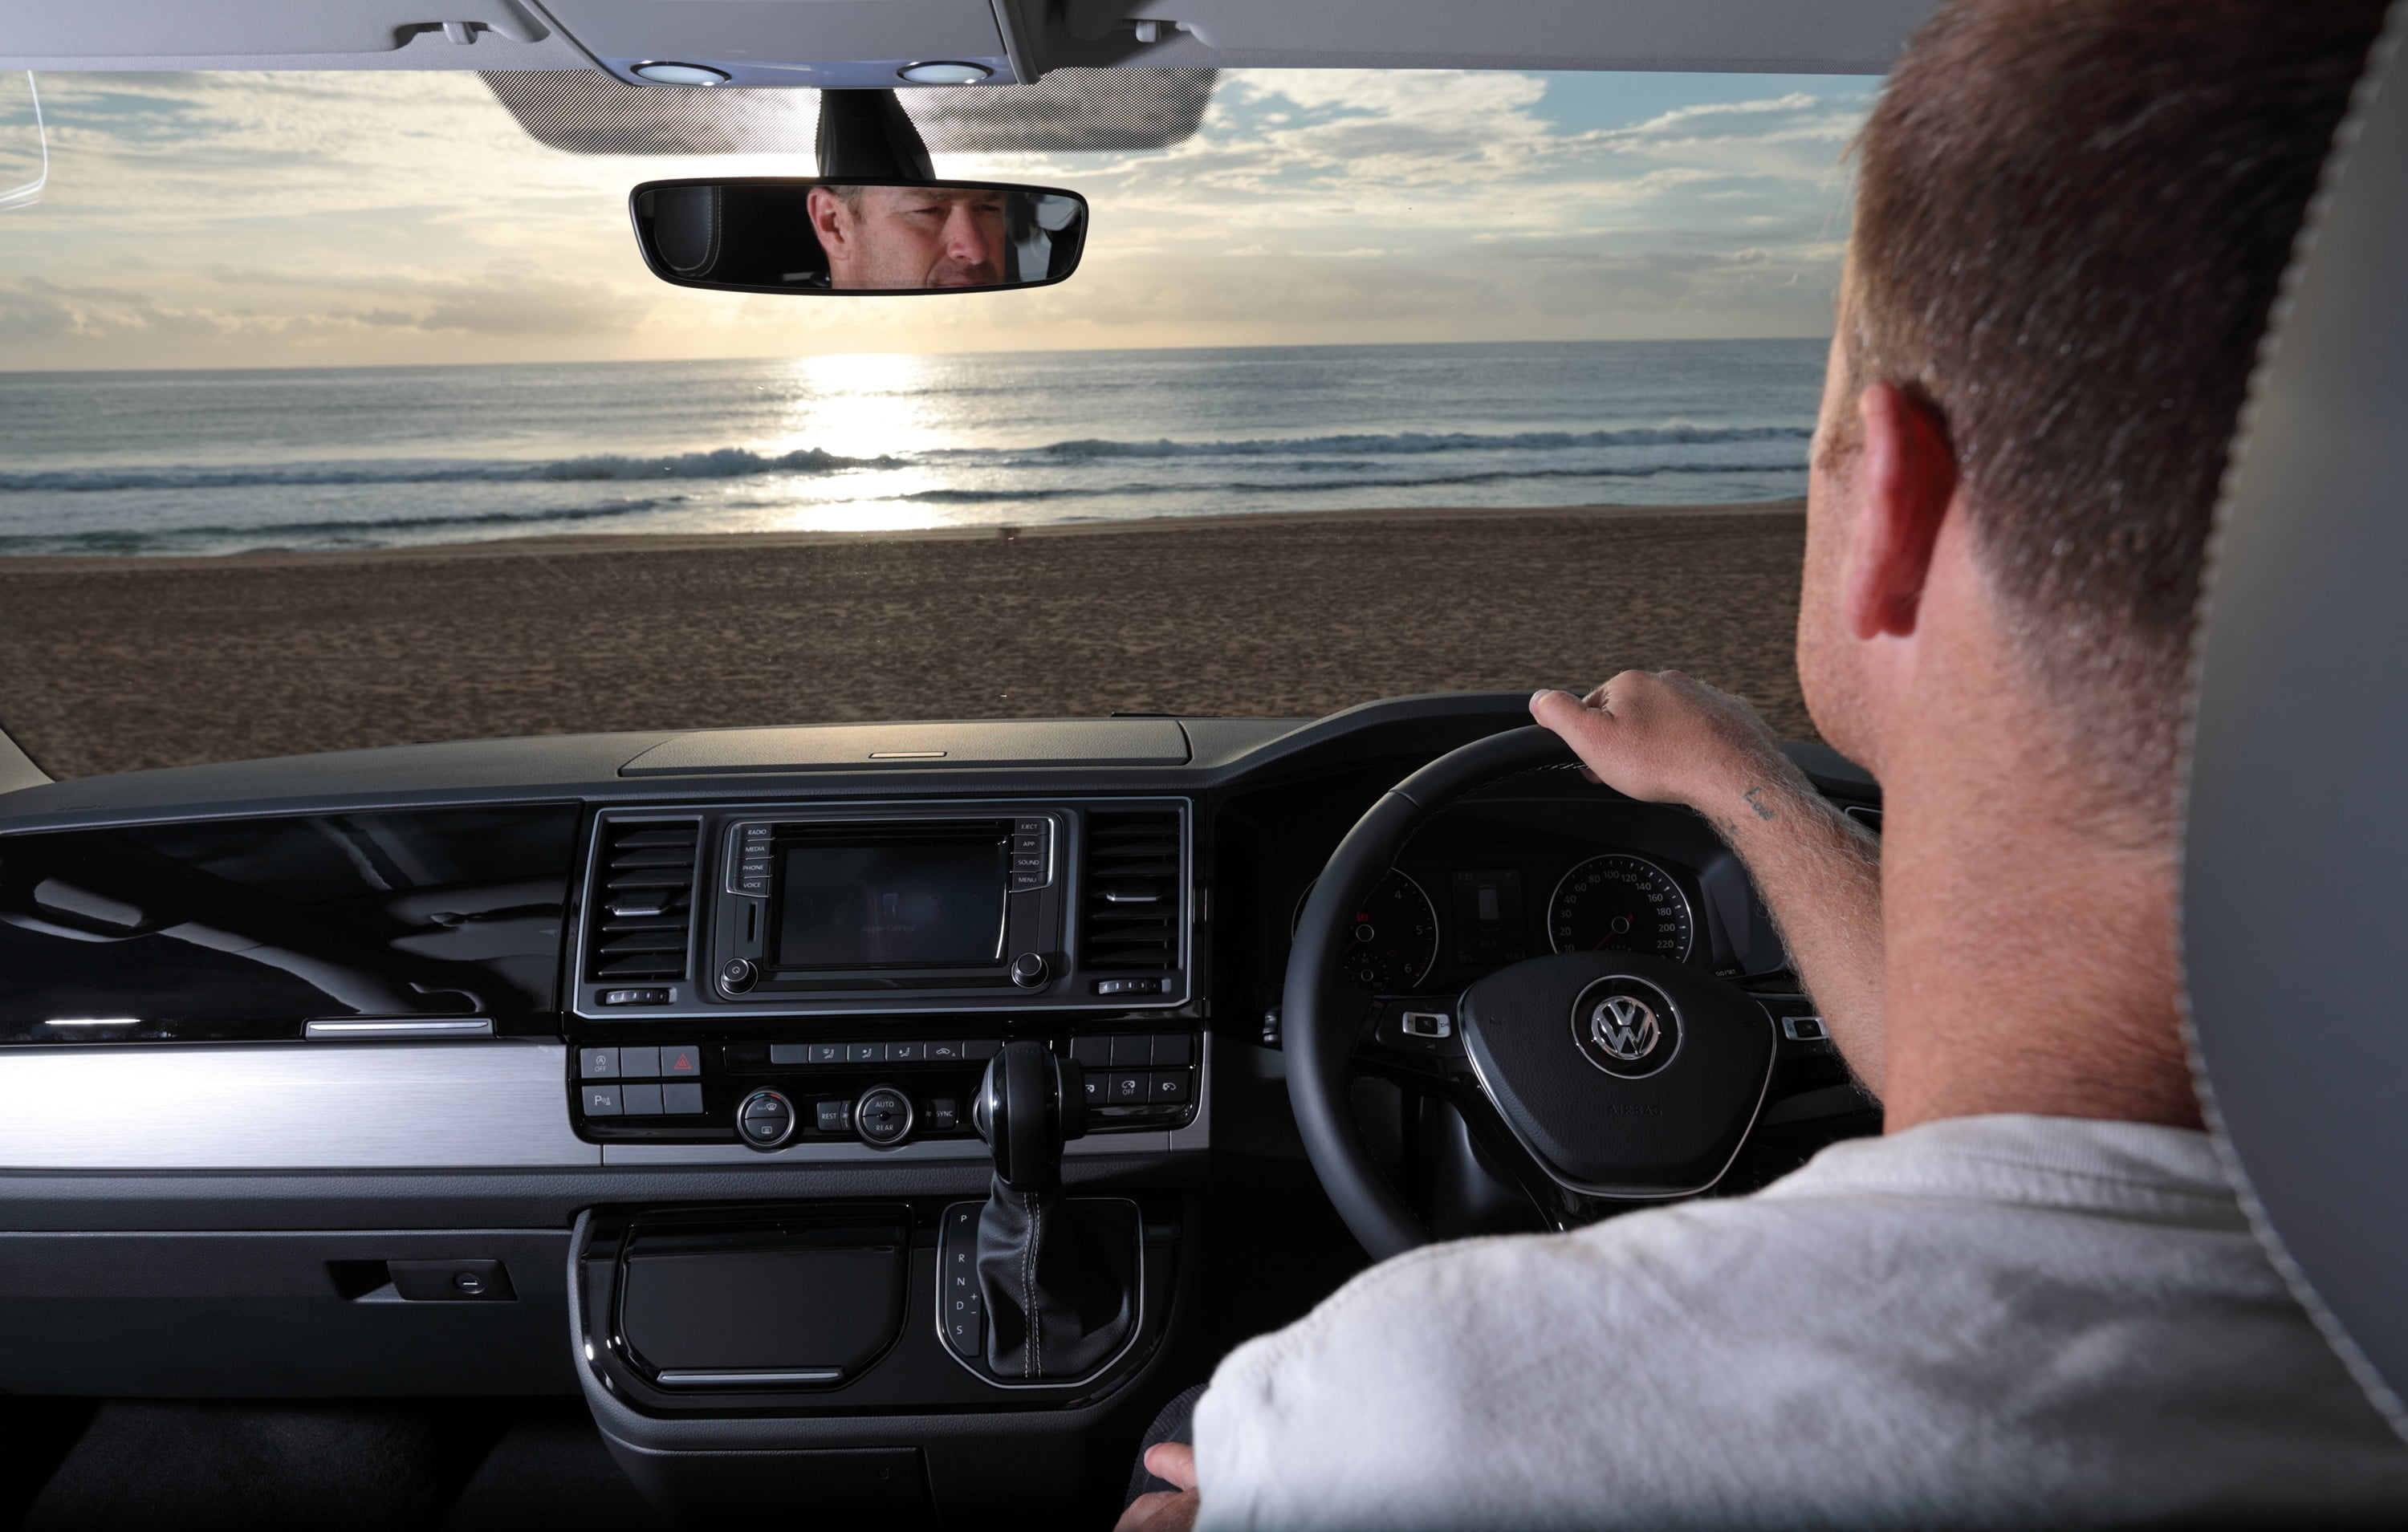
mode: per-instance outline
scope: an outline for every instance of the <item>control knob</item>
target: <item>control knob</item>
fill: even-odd
[[[1025,952],[1013,958],[1009,973],[1015,985],[1028,989],[1040,988],[1052,978],[1049,962],[1041,953]]]
[[[889,1147],[907,1138],[914,1124],[914,1110],[909,1096],[896,1087],[882,1084],[866,1091],[854,1104],[853,1118],[856,1132],[863,1140],[876,1147]]]
[[[747,1143],[758,1149],[773,1149],[783,1143],[794,1132],[796,1117],[791,1100],[775,1090],[760,1090],[752,1093],[744,1099],[738,1110],[737,1125],[739,1136]]]
[[[756,978],[756,968],[751,961],[741,958],[734,958],[725,963],[719,973],[723,988],[730,994],[739,994],[752,989]]]

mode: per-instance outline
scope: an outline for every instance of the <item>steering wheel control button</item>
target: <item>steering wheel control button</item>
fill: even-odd
[[[692,1082],[668,1082],[660,1087],[663,1099],[663,1111],[669,1115],[698,1115],[705,1110],[702,1085]]]
[[[826,1135],[842,1135],[852,1130],[852,1104],[842,1100],[823,1100],[815,1103],[815,1126],[818,1132]]]
[[[877,1086],[864,1093],[855,1104],[853,1113],[855,1131],[862,1140],[875,1147],[888,1147],[901,1142],[913,1128],[915,1113],[910,1098],[893,1086]]]
[[[1616,976],[1598,981],[1585,988],[1573,1005],[1572,1026],[1575,1044],[1590,1064],[1611,1075],[1634,1080],[1653,1075],[1667,1067],[1680,1049],[1680,1026],[1676,1010],[1670,997],[1656,985],[1631,976]]]
[[[587,1080],[616,1079],[620,1073],[620,1050],[616,1048],[589,1048],[580,1049],[580,1078]]]
[[[583,1112],[589,1117],[618,1116],[622,1114],[621,1087],[616,1085],[589,1085],[583,1087],[581,1098]]]
[[[1829,1035],[1822,1018],[1817,1015],[1789,1015],[1782,1018],[1783,1034],[1790,1040],[1801,1042],[1828,1042]]]
[[[1034,952],[1023,952],[1013,959],[1009,970],[1012,982],[1021,988],[1031,989],[1040,988],[1048,982],[1051,977],[1051,968],[1044,955]]]
[[[1399,1015],[1399,1029],[1405,1036],[1429,1039],[1441,1039],[1453,1036],[1452,1016],[1443,1012],[1408,1010]]]
[[[762,1150],[775,1148],[786,1141],[796,1129],[796,1115],[792,1103],[781,1093],[763,1089],[745,1097],[738,1111],[738,1131],[745,1142]]]
[[[724,965],[720,971],[720,979],[723,989],[731,994],[739,994],[751,990],[757,977],[754,965],[747,959],[734,958]]]

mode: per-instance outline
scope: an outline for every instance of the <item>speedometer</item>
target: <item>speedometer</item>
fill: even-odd
[[[1563,877],[1551,899],[1548,916],[1552,944],[1557,952],[1605,951],[1641,952],[1685,962],[1694,942],[1694,923],[1687,897],[1668,872],[1651,862],[1628,854],[1609,854],[1581,863]]]
[[[1427,976],[1437,957],[1440,935],[1435,907],[1422,887],[1407,874],[1393,870],[1385,875],[1352,913],[1340,966],[1364,990],[1391,993],[1414,987]],[[1314,886],[1310,884],[1299,897],[1292,923],[1292,934]]]

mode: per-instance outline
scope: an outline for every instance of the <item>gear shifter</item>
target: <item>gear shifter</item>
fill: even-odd
[[[1118,1199],[1068,1199],[1060,1191],[1063,1145],[1084,1133],[1085,1106],[1082,1070],[1035,1040],[1006,1043],[990,1064],[972,1109],[973,1124],[993,1152],[996,1168],[990,1197],[979,1220],[977,1267],[987,1319],[986,1356],[996,1374],[1029,1380],[1080,1378],[1095,1370],[1122,1348],[1135,1321],[1138,1226],[1133,1205]]]

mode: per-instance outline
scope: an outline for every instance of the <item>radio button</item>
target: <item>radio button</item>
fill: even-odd
[[[580,1049],[580,1077],[586,1080],[616,1079],[620,1072],[620,1051],[616,1048],[589,1048]]]

